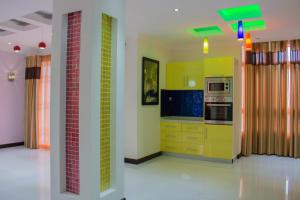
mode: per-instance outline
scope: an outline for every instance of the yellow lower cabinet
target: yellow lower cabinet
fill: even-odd
[[[169,141],[165,140],[161,140],[161,150],[165,152],[178,153],[182,153],[182,143],[180,142]]]
[[[160,123],[161,131],[181,131],[181,123],[179,122],[175,122],[165,121],[167,122],[162,122]]]
[[[202,156],[204,155],[204,145],[202,144],[196,144],[188,143],[184,143],[182,147],[183,152],[181,153],[189,155]]]
[[[204,153],[206,157],[231,160],[232,158],[233,160],[233,144],[232,135],[233,127],[228,125],[205,125],[206,130],[205,131],[205,148]]]
[[[204,128],[204,124],[196,123],[182,123],[182,131],[185,132],[195,132],[200,133],[198,132],[203,132]]]
[[[180,142],[182,140],[182,136],[181,132],[177,131],[167,130],[161,130],[161,140],[168,141]]]

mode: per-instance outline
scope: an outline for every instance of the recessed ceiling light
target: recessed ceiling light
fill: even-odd
[[[8,45],[12,45],[12,42],[8,42]]]
[[[179,10],[180,9],[176,8],[175,7],[174,12],[179,12]]]

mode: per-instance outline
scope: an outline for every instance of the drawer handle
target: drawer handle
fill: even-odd
[[[192,140],[197,140],[199,138],[197,137],[187,137],[187,139]]]
[[[178,138],[176,136],[172,135],[166,135],[166,138]]]
[[[197,151],[197,149],[193,148],[186,148],[187,151]]]

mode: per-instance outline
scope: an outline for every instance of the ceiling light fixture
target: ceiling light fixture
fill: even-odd
[[[204,38],[203,45],[203,52],[204,54],[208,54],[209,50],[209,43],[208,38]]]
[[[245,40],[245,45],[246,51],[251,51],[252,49],[252,43],[251,34],[250,33],[246,33]]]
[[[243,21],[239,20],[241,21],[238,21],[238,28],[237,37],[239,41],[243,41],[244,39],[244,32],[243,25]]]
[[[21,51],[21,47],[17,45],[15,46],[14,46],[13,50],[15,53],[19,53]]]
[[[46,43],[42,41],[42,42],[39,43],[38,48],[42,50],[45,49],[46,49]]]
[[[179,10],[180,9],[176,8],[175,7],[174,12],[179,12]]]
[[[8,42],[8,45],[12,45],[12,42]]]

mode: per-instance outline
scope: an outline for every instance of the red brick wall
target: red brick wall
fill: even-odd
[[[79,75],[80,53],[80,39],[81,17],[81,11],[68,14],[67,54],[66,79],[66,191],[76,194],[79,194],[79,187],[80,183],[79,176]]]

